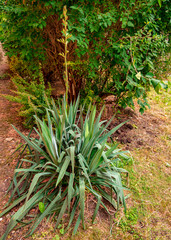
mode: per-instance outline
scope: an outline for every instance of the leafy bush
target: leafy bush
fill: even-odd
[[[46,79],[53,81],[59,80],[65,86],[65,82],[63,79],[64,65],[62,56],[58,55],[63,51],[64,47],[62,43],[57,40],[62,38],[62,9],[65,4],[68,10],[68,23],[69,31],[72,35],[68,47],[68,51],[67,58],[69,63],[69,90],[73,100],[82,89],[82,96],[99,96],[102,98],[108,95],[112,94],[116,96],[116,102],[124,107],[127,105],[134,107],[133,99],[137,98],[142,113],[148,104],[146,98],[148,92],[151,86],[157,89],[164,85],[160,80],[156,81],[153,77],[154,63],[157,58],[165,51],[168,44],[168,36],[170,32],[170,16],[169,12],[170,0],[152,0],[148,1],[144,0],[138,2],[135,0],[107,0],[103,1],[95,0],[92,1],[88,0],[84,1],[80,0],[74,1],[65,0],[59,1],[41,0],[29,1],[17,0],[19,1],[9,0],[4,5],[4,1],[0,1],[0,5],[3,15],[1,35],[0,39],[7,50],[9,56],[20,56],[24,61],[28,62],[28,65],[34,72],[37,67],[39,60],[43,65],[43,71]]]
[[[14,76],[18,75],[22,78],[27,79],[27,82],[30,82],[35,80],[39,78],[40,76],[40,70],[41,70],[39,66],[41,65],[39,63],[38,68],[35,72],[34,70],[34,72],[30,70],[26,62],[22,60],[23,59],[17,56],[12,56],[9,60],[9,64],[11,75]]]
[[[68,105],[64,97],[62,104],[58,103],[58,109],[52,101],[53,107],[47,109],[47,115],[48,123],[35,116],[37,124],[37,133],[39,137],[34,139],[25,136],[16,129],[20,136],[24,139],[29,150],[29,155],[20,160],[15,171],[12,187],[12,191],[10,200],[11,204],[0,216],[2,216],[16,206],[20,205],[18,211],[13,215],[5,233],[2,239],[4,240],[12,229],[16,226],[18,222],[22,222],[24,225],[28,223],[32,220],[32,225],[28,234],[32,234],[44,218],[50,216],[57,216],[56,227],[58,226],[66,212],[68,213],[68,224],[65,230],[70,227],[76,216],[77,218],[73,233],[76,233],[81,221],[84,228],[85,228],[84,222],[86,194],[91,193],[97,200],[92,219],[93,222],[101,205],[109,212],[107,202],[117,210],[122,204],[126,210],[125,198],[123,190],[126,189],[122,184],[122,178],[121,173],[127,173],[127,171],[117,166],[121,158],[127,158],[123,152],[117,148],[117,145],[110,147],[107,143],[107,138],[123,125],[123,123],[108,132],[107,128],[112,120],[105,124],[106,121],[100,121],[103,109],[96,117],[96,106],[90,106],[84,121],[82,106],[79,108],[79,98],[75,103]],[[36,209],[39,207],[40,212],[30,220],[30,209]],[[104,203],[103,199],[107,200]]]
[[[48,107],[48,102],[50,101],[51,95],[51,88],[50,83],[48,88],[46,88],[44,81],[42,72],[40,71],[38,80],[34,79],[34,81],[29,82],[27,78],[28,77],[23,78],[19,76],[15,76],[12,80],[14,84],[17,89],[17,91],[11,91],[15,93],[15,96],[2,94],[2,96],[11,101],[16,102],[21,104],[22,106],[20,109],[19,115],[24,117],[26,120],[25,122],[27,125],[30,124],[32,125],[34,121],[33,116],[35,113],[39,116],[45,116],[46,112],[45,107]]]

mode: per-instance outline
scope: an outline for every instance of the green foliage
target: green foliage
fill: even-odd
[[[42,214],[45,210],[45,206],[44,203],[40,202],[39,203],[39,209]]]
[[[145,0],[138,4],[134,1],[119,1],[118,6],[106,1],[103,10],[98,4],[96,0],[95,11],[94,10],[94,6],[74,6],[75,14],[77,13],[78,24],[71,18],[69,24],[72,35],[72,40],[77,42],[78,47],[76,51],[78,57],[83,60],[86,66],[86,75],[88,90],[87,95],[92,89],[95,95],[104,96],[112,94],[116,96],[116,102],[120,104],[124,107],[127,105],[134,107],[133,99],[137,97],[139,106],[142,113],[148,104],[146,97],[151,85],[157,92],[160,87],[167,87],[159,80],[155,80],[152,73],[154,69],[153,62],[160,55],[167,45],[167,31],[165,28],[165,35],[159,27],[160,21],[156,22],[156,18],[159,18],[159,13],[157,13],[157,7],[154,2],[150,1],[147,4]]]
[[[47,89],[45,85],[42,72],[40,71],[39,75],[39,79],[29,82],[27,78],[23,78],[19,76],[15,76],[12,80],[14,84],[17,89],[17,91],[11,91],[15,93],[15,96],[2,94],[2,96],[11,101],[13,101],[21,104],[22,106],[20,110],[19,115],[24,117],[26,119],[25,123],[28,124],[26,123],[32,124],[34,121],[33,116],[35,113],[39,116],[45,116],[46,112],[45,108],[48,107],[48,101],[50,101],[51,93],[51,88],[50,83]],[[31,120],[32,122],[29,121]]]
[[[22,60],[22,58],[14,56],[12,56],[9,60],[9,64],[10,70],[12,74],[12,76],[14,76],[18,75],[22,78],[26,79],[27,77],[27,82],[29,82],[34,81],[34,80],[39,78],[40,72],[40,64],[38,65],[38,69],[35,71],[34,72],[30,70],[26,62]]]
[[[129,209],[125,215],[126,216],[123,216],[118,225],[122,230],[123,234],[124,233],[128,232],[127,233],[131,234],[132,238],[132,239],[143,240],[144,238],[139,233],[135,227],[136,224],[138,223],[139,211],[137,208],[133,207]]]
[[[156,60],[168,47],[170,28],[170,0],[152,0],[148,1],[124,0],[115,1],[83,0],[72,1],[66,0],[58,1],[42,0],[28,1],[25,5],[23,0],[9,0],[5,3],[1,0],[0,5],[3,15],[2,27],[0,40],[1,40],[10,57],[14,55],[19,56],[25,61],[29,63],[29,67],[35,72],[39,61],[42,62],[45,79],[51,80],[60,80],[65,87],[65,81],[62,80],[65,67],[63,63],[63,57],[58,55],[64,51],[63,43],[58,41],[62,36],[63,25],[62,24],[62,9],[65,4],[68,10],[68,29],[72,36],[68,45],[68,61],[69,63],[68,76],[71,99],[75,99],[80,90],[89,98],[93,92],[93,98],[97,96],[102,98],[108,95],[112,94],[116,96],[116,103],[124,107],[128,105],[134,107],[133,99],[137,97],[141,113],[148,105],[146,97],[151,86],[157,91],[165,86],[161,81],[153,79],[154,64]]]
[[[51,240],[60,240],[60,239],[59,235],[57,235]]]
[[[120,221],[119,225],[122,229],[123,231],[127,231],[131,229],[131,227],[133,227],[136,223],[137,225],[138,217],[138,212],[136,208],[130,208],[125,215],[125,217]]]
[[[33,215],[32,223],[28,234],[32,234],[44,218],[50,216],[56,216],[56,227],[60,227],[60,234],[64,233],[64,227],[59,225],[65,213],[68,213],[68,219],[65,214],[65,223],[68,221],[65,231],[70,227],[76,216],[77,216],[73,233],[75,234],[81,222],[84,229],[85,207],[86,195],[91,193],[96,200],[96,204],[92,219],[93,223],[101,204],[109,214],[107,202],[117,210],[122,204],[126,210],[124,191],[125,187],[122,184],[122,178],[121,173],[127,173],[127,171],[117,166],[120,159],[127,158],[124,152],[117,148],[117,144],[111,147],[107,144],[107,138],[123,125],[123,123],[108,132],[107,129],[111,121],[104,123],[107,121],[100,121],[103,109],[96,118],[96,107],[90,105],[87,115],[83,119],[83,108],[79,106],[79,98],[75,103],[68,105],[64,97],[62,104],[59,103],[57,109],[53,101],[53,107],[47,109],[47,115],[48,123],[35,116],[37,124],[37,130],[38,138],[34,138],[26,137],[16,129],[20,136],[24,139],[29,150],[29,155],[20,160],[15,171],[14,179],[11,185],[11,197],[9,201],[12,204],[4,210],[0,217],[7,213],[16,206],[23,203],[18,210],[12,217],[4,235],[1,240],[4,240],[12,229],[20,222],[27,224],[24,220],[28,214],[30,218],[29,210],[39,208],[38,215]]]

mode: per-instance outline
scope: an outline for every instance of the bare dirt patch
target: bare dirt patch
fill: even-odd
[[[2,49],[2,45],[0,42],[0,76],[2,76],[8,69],[9,71],[8,59],[6,55],[5,57],[5,54],[3,50]]]
[[[0,212],[7,202],[8,198],[5,195],[11,181],[16,164],[17,161],[16,156],[11,156],[15,149],[20,144],[21,140],[16,132],[13,128],[11,124],[13,124],[21,130],[22,130],[22,119],[18,116],[18,112],[19,105],[15,103],[10,102],[1,96],[0,97],[0,153],[1,151],[0,160],[0,200],[1,198],[0,205]],[[11,81],[4,75],[9,69],[7,59],[4,54],[0,51],[1,52],[0,71],[0,94],[10,94],[11,85]],[[0,237],[4,233],[7,223],[9,220],[9,216],[7,217],[3,217],[0,222]],[[1,49],[1,44],[0,47]]]
[[[121,108],[120,113],[118,113],[113,121],[109,126],[109,130],[115,127],[119,124],[125,121],[127,121],[124,125],[113,134],[113,139],[123,144],[125,149],[129,150],[137,148],[147,147],[150,146],[150,147],[155,145],[157,141],[157,137],[162,131],[162,127],[168,124],[168,120],[167,115],[164,114],[162,110],[160,112],[158,109],[158,114],[157,114],[152,110],[150,109],[146,111],[143,115],[139,112],[139,108],[135,102],[135,110],[132,110],[132,109],[128,107],[126,109],[122,109]],[[105,106],[105,118],[109,119],[116,113],[113,109],[114,102],[112,101],[113,97],[109,97],[106,101]]]

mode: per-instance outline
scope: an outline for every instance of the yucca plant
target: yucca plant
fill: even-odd
[[[37,138],[26,137],[16,129],[20,136],[24,139],[29,150],[29,154],[25,158],[20,160],[16,169],[12,185],[11,197],[9,201],[10,205],[0,215],[1,217],[19,204],[20,207],[17,212],[12,216],[5,233],[2,238],[4,240],[13,228],[20,222],[23,224],[31,223],[29,234],[30,236],[45,217],[56,216],[56,228],[63,218],[64,214],[68,213],[68,222],[65,230],[67,231],[75,219],[76,221],[75,226],[72,233],[75,234],[81,222],[85,229],[85,224],[84,222],[86,194],[91,193],[97,200],[96,206],[92,218],[93,223],[101,204],[109,214],[108,205],[113,206],[116,210],[122,205],[126,208],[124,195],[122,182],[121,173],[127,171],[116,166],[120,158],[127,157],[124,152],[118,149],[116,144],[111,147],[107,144],[108,137],[124,124],[123,123],[109,131],[107,129],[112,120],[106,123],[106,121],[100,121],[103,110],[103,108],[97,117],[96,106],[89,106],[86,116],[83,116],[83,107],[79,107],[79,97],[75,103],[68,105],[64,96],[62,103],[58,103],[58,108],[52,99],[52,107],[47,108],[47,122],[35,116],[37,127],[36,131],[38,136]],[[31,217],[30,212],[31,209],[39,209],[38,214],[28,221],[27,216]],[[109,204],[106,205],[106,200]]]

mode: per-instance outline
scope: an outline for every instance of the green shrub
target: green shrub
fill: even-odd
[[[68,44],[68,52],[67,57],[69,64],[68,70],[69,74],[69,93],[71,99],[75,99],[81,89],[84,96],[92,97],[92,93],[102,98],[108,95],[112,95],[116,96],[116,102],[124,107],[128,105],[132,107],[134,106],[133,98],[137,98],[142,113],[148,104],[146,99],[147,93],[151,87],[158,89],[166,86],[159,80],[153,79],[154,63],[159,56],[166,51],[168,44],[168,37],[170,33],[170,0],[144,0],[140,1],[132,0],[106,0],[102,1],[96,0],[75,0],[66,0],[58,1],[44,0],[26,1],[20,0],[16,1],[12,0],[8,0],[4,5],[4,1],[0,1],[0,8],[3,14],[2,26],[0,38],[9,56],[18,56],[27,62],[28,67],[34,71],[38,67],[38,63],[42,62],[45,78],[49,81],[55,81],[59,80],[65,86],[65,82],[63,79],[64,68],[63,59],[59,53],[63,52],[64,47],[62,43],[57,40],[62,38],[62,9],[65,4],[68,10],[68,23],[69,33],[73,34]]]
[[[23,78],[19,76],[18,75],[12,78],[12,80],[14,84],[17,89],[15,92],[14,90],[11,92],[15,93],[15,96],[2,94],[2,96],[11,101],[19,103],[22,105],[19,112],[19,115],[24,117],[26,119],[25,122],[26,126],[31,125],[34,123],[33,115],[36,113],[39,116],[45,116],[46,112],[45,108],[48,107],[48,102],[50,101],[51,95],[51,87],[49,83],[48,89],[45,85],[42,72],[40,71],[38,80],[34,79],[35,80],[30,82],[27,78],[27,77]]]
[[[38,64],[38,69],[35,71],[31,71],[28,66],[26,62],[21,59],[23,58],[16,56],[12,56],[9,60],[9,65],[11,73],[12,76],[16,76],[16,75],[21,77],[22,78],[27,79],[27,83],[28,82],[34,81],[40,77],[40,68]]]
[[[16,129],[20,136],[24,139],[29,150],[29,154],[19,161],[15,173],[12,185],[11,197],[9,201],[11,204],[0,216],[1,217],[16,206],[20,206],[17,212],[13,215],[7,228],[6,232],[2,238],[4,240],[12,229],[20,222],[27,224],[31,220],[33,221],[28,234],[32,234],[43,219],[49,216],[57,216],[56,227],[59,225],[65,213],[68,212],[68,218],[65,217],[68,221],[65,231],[70,227],[76,216],[77,218],[73,233],[75,234],[81,222],[84,228],[85,208],[86,195],[91,193],[96,199],[96,204],[92,218],[94,220],[101,204],[109,214],[108,205],[102,200],[104,199],[117,210],[122,204],[126,210],[125,198],[123,190],[126,189],[122,184],[122,178],[121,173],[127,173],[126,170],[116,167],[121,158],[127,158],[124,152],[117,148],[117,144],[111,147],[107,144],[107,138],[123,125],[123,123],[108,132],[107,129],[111,121],[100,121],[103,108],[97,117],[96,112],[96,107],[91,105],[84,119],[83,114],[83,108],[79,106],[79,98],[75,103],[68,105],[64,97],[62,104],[58,103],[58,109],[52,101],[53,107],[47,109],[47,115],[48,123],[35,116],[37,124],[37,130],[38,138],[33,139],[25,136]],[[27,220],[26,215],[31,218],[29,210],[39,208],[40,212],[31,219]]]

